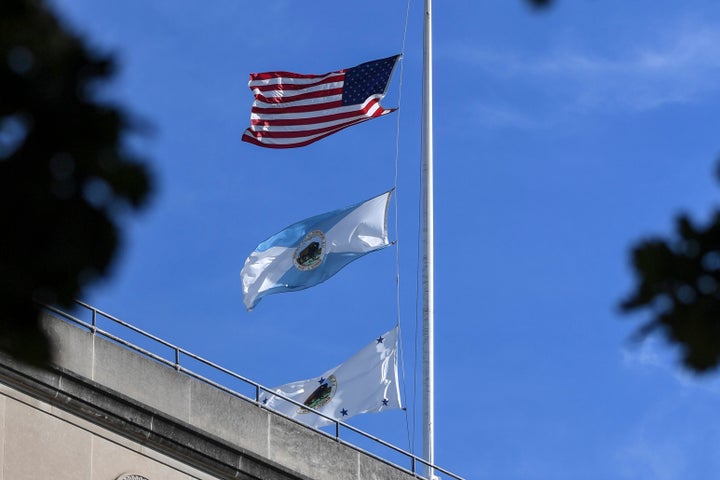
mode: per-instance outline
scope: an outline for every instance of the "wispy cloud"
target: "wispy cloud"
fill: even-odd
[[[623,58],[606,58],[577,52],[558,54],[530,65],[531,72],[553,78],[566,78],[575,81],[581,102],[585,107],[618,106],[636,110],[647,110],[671,103],[682,103],[695,101],[702,95],[719,87],[715,80],[720,72],[720,31],[710,29],[681,31],[663,45],[637,47]]]
[[[617,473],[616,478],[628,479],[649,478],[660,480],[683,480],[689,478],[702,478],[706,472],[717,471],[720,466],[720,423],[716,421],[716,407],[720,394],[720,378],[712,374],[701,377],[688,373],[680,366],[677,350],[658,336],[650,336],[639,343],[630,345],[621,351],[623,365],[633,374],[662,386],[651,396],[646,397],[647,404],[639,408],[631,406],[623,415],[630,420],[624,433],[617,438],[613,451],[609,456],[612,467]]]
[[[541,55],[527,56],[515,53],[508,54],[477,50],[467,46],[455,51],[461,55],[460,62],[470,62],[485,74],[513,85],[516,91],[537,92],[547,101],[545,120],[573,113],[628,111],[645,111],[671,104],[700,102],[705,95],[719,92],[720,85],[716,80],[720,75],[720,28],[684,25],[673,32],[664,31],[644,44],[611,51],[584,51],[569,47],[562,47]],[[503,126],[512,123],[519,127],[530,127],[538,125],[524,111],[523,102],[515,105],[516,99],[508,97],[504,107],[495,104],[480,114],[486,116],[485,120]],[[502,111],[504,115],[497,115],[496,111]]]
[[[482,124],[505,127],[510,127],[526,129],[533,129],[548,126],[548,123],[540,120],[517,109],[512,108],[499,105],[491,105],[484,103],[474,107],[475,113]]]
[[[674,380],[677,385],[691,391],[700,391],[720,398],[720,377],[712,372],[704,375],[697,375],[688,371],[680,363],[680,356],[677,349],[657,337],[649,337],[638,343],[625,347],[621,352],[623,364],[626,368],[640,372],[665,374]]]
[[[667,369],[667,360],[663,358],[659,350],[659,341],[655,338],[649,338],[639,343],[633,344],[623,349],[622,354],[623,363],[627,368],[636,369],[653,369],[658,368],[663,370]]]
[[[670,395],[649,406],[634,424],[630,425],[624,438],[619,438],[615,451],[610,458],[619,477],[627,479],[650,478],[658,480],[684,480],[690,478],[703,478],[707,472],[717,471],[720,466],[718,441],[720,441],[720,426],[716,420],[714,397],[707,398],[678,395]]]

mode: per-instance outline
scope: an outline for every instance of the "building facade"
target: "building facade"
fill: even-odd
[[[255,401],[194,377],[120,344],[97,335],[90,329],[77,326],[48,313],[44,324],[60,348],[59,356],[50,370],[32,368],[0,355],[0,480],[185,480],[189,479],[324,480],[409,480],[416,477],[410,470],[396,466],[317,430],[309,428],[263,407]]]

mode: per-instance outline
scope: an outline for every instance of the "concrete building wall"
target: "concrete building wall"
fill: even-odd
[[[64,411],[49,404],[0,384],[0,480],[38,480],[42,479],[65,480],[114,480],[127,476],[134,475],[152,480],[165,479],[169,480],[212,479],[216,478],[160,453]]]

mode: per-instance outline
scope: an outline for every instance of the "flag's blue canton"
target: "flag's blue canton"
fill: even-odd
[[[383,59],[364,63],[355,67],[347,69],[344,81],[342,97],[342,105],[353,105],[362,103],[374,94],[381,94],[385,92],[390,77],[398,57],[397,55]]]

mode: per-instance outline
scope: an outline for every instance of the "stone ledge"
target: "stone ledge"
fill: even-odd
[[[179,421],[92,382],[78,377],[59,368],[51,371],[40,370],[20,364],[4,356],[0,356],[0,382],[17,390],[100,426],[129,439],[220,478],[229,478],[247,480],[309,480],[307,476],[300,475],[272,462],[257,457],[242,449],[227,444]]]

